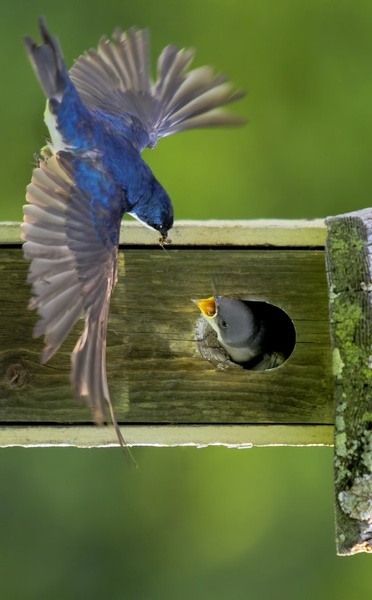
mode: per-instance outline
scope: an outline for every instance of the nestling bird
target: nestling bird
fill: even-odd
[[[217,334],[218,341],[236,363],[245,363],[264,353],[265,349],[264,345],[266,332],[264,324],[244,302],[238,299],[219,296],[214,296],[204,299],[193,300],[199,308],[203,316]]]
[[[45,117],[50,136],[27,189],[23,228],[24,256],[31,261],[28,278],[34,292],[28,307],[38,310],[40,318],[34,330],[34,337],[45,335],[45,347],[41,359],[44,364],[54,355],[78,319],[85,318],[85,326],[72,354],[72,388],[77,399],[85,398],[93,412],[95,423],[102,424],[105,420],[105,406],[107,402],[120,445],[125,445],[113,411],[106,377],[106,337],[110,297],[117,278],[117,254],[121,219],[126,212],[161,234],[161,243],[166,242],[168,233],[173,224],[173,208],[170,198],[140,155],[144,147],[154,147],[160,138],[191,128],[243,124],[243,120],[218,107],[237,100],[244,95],[209,67],[187,70],[195,53],[191,50],[179,50],[173,45],[167,46],[159,56],[156,82],[151,80],[148,30],[131,29],[126,33],[115,30],[112,41],[102,37],[97,50],[91,50],[77,59],[68,72],[57,39],[50,34],[44,19],[39,20],[42,44],[38,45],[29,37],[25,38],[26,50],[47,99]]]
[[[259,301],[244,301],[235,298],[218,296],[213,296],[205,299],[192,300],[199,308],[205,321],[209,324],[216,333],[218,341],[234,362],[241,364],[247,369],[257,371],[264,371],[279,367],[288,359],[294,349],[296,336],[292,321],[284,311],[274,305]]]

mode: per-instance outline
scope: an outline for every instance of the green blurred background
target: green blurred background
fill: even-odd
[[[1,66],[0,123],[2,146],[0,166],[1,220],[21,220],[25,186],[30,178],[33,155],[43,144],[45,129],[41,120],[45,102],[21,46],[24,33],[38,36],[36,18],[44,13],[53,32],[59,35],[68,64],[84,50],[95,45],[102,34],[109,34],[115,26],[151,26],[154,55],[167,43],[198,48],[196,64],[212,63],[250,94],[233,109],[251,120],[248,126],[238,130],[190,132],[163,141],[145,156],[175,202],[176,218],[313,218],[357,209],[370,205],[372,129],[372,4],[370,0],[342,1],[249,0],[129,1],[65,0],[61,2],[0,0],[0,62]],[[127,471],[119,450],[12,449],[0,450],[0,594],[2,599],[35,598],[186,599],[323,599],[371,596],[371,557],[336,558],[334,544],[332,450],[328,448],[298,449],[285,448],[236,451],[220,448],[202,449],[135,449],[140,473]]]

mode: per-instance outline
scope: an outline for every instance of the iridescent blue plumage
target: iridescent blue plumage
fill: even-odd
[[[30,308],[37,309],[41,318],[35,328],[35,336],[44,335],[46,346],[41,360],[45,362],[53,356],[77,320],[85,318],[85,327],[72,355],[72,384],[76,398],[86,397],[98,424],[105,420],[105,401],[109,406],[120,443],[124,445],[113,411],[107,384],[105,350],[109,301],[116,279],[120,222],[125,212],[130,214],[148,226],[160,232],[164,242],[173,223],[173,208],[170,198],[140,155],[144,147],[154,147],[160,138],[189,128],[241,124],[242,120],[218,108],[241,97],[243,92],[236,92],[223,76],[215,76],[209,66],[188,71],[194,52],[167,46],[159,57],[157,81],[152,82],[149,69],[148,32],[132,28],[125,34],[115,30],[112,41],[102,38],[97,51],[91,50],[76,61],[69,73],[57,40],[49,34],[44,20],[40,19],[40,27],[43,43],[37,46],[31,38],[25,38],[27,52],[47,99],[45,118],[51,138],[28,187],[23,228],[25,257],[32,260],[28,279],[34,288]]]

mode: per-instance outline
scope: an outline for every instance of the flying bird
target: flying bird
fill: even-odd
[[[46,342],[40,362],[45,363],[55,354],[78,319],[85,319],[84,329],[72,353],[71,362],[72,389],[77,400],[86,399],[97,425],[105,422],[107,405],[120,443],[125,446],[112,406],[106,375],[106,338],[110,298],[117,278],[117,259],[121,218],[126,212],[160,234],[160,242],[165,244],[173,222],[173,207],[170,198],[140,155],[145,147],[153,148],[160,138],[192,128],[239,125],[245,121],[220,107],[242,98],[244,92],[235,90],[224,76],[215,74],[209,66],[189,70],[194,54],[192,49],[178,49],[172,45],[165,47],[158,59],[156,81],[152,80],[150,70],[149,31],[132,28],[125,33],[116,28],[111,40],[102,37],[96,50],[90,50],[78,58],[69,72],[57,39],[49,33],[45,20],[39,19],[42,42],[39,46],[31,37],[24,37],[27,53],[47,100],[44,116],[50,137],[42,150],[27,190],[22,228],[24,257],[31,261],[28,277],[33,292],[28,308],[37,310],[40,318],[35,327],[34,337],[44,336]]]

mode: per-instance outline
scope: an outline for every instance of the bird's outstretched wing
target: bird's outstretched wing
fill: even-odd
[[[94,208],[88,195],[76,186],[72,167],[68,154],[63,152],[50,158],[34,169],[32,179],[27,189],[28,204],[24,206],[24,222],[22,226],[25,258],[32,260],[27,281],[32,284],[33,294],[28,307],[38,311],[40,318],[34,330],[34,337],[45,336],[45,346],[42,356],[42,363],[47,362],[56,352],[78,319],[85,318],[85,326],[72,354],[72,383],[75,396],[79,399],[85,398],[92,410],[95,422],[101,425],[105,419],[105,406],[107,402],[121,446],[125,445],[112,408],[106,374],[106,344],[107,322],[110,296],[116,281],[117,267],[117,245],[102,243],[93,224]],[[117,224],[119,236],[120,218]]]
[[[246,94],[242,91],[235,91],[233,86],[224,75],[215,75],[211,67],[206,66],[187,71],[194,57],[194,51],[190,49],[178,49],[172,45],[166,46],[158,58],[157,79],[154,83],[151,79],[149,49],[149,31],[132,28],[123,34],[118,28],[114,32],[112,41],[103,36],[96,50],[90,50],[77,59],[70,71],[70,76],[87,108],[101,110],[118,117],[124,114],[128,114],[137,119],[148,135],[147,146],[154,146],[158,139],[186,129],[215,126],[236,125],[242,124],[246,121],[219,107],[239,99]]]

